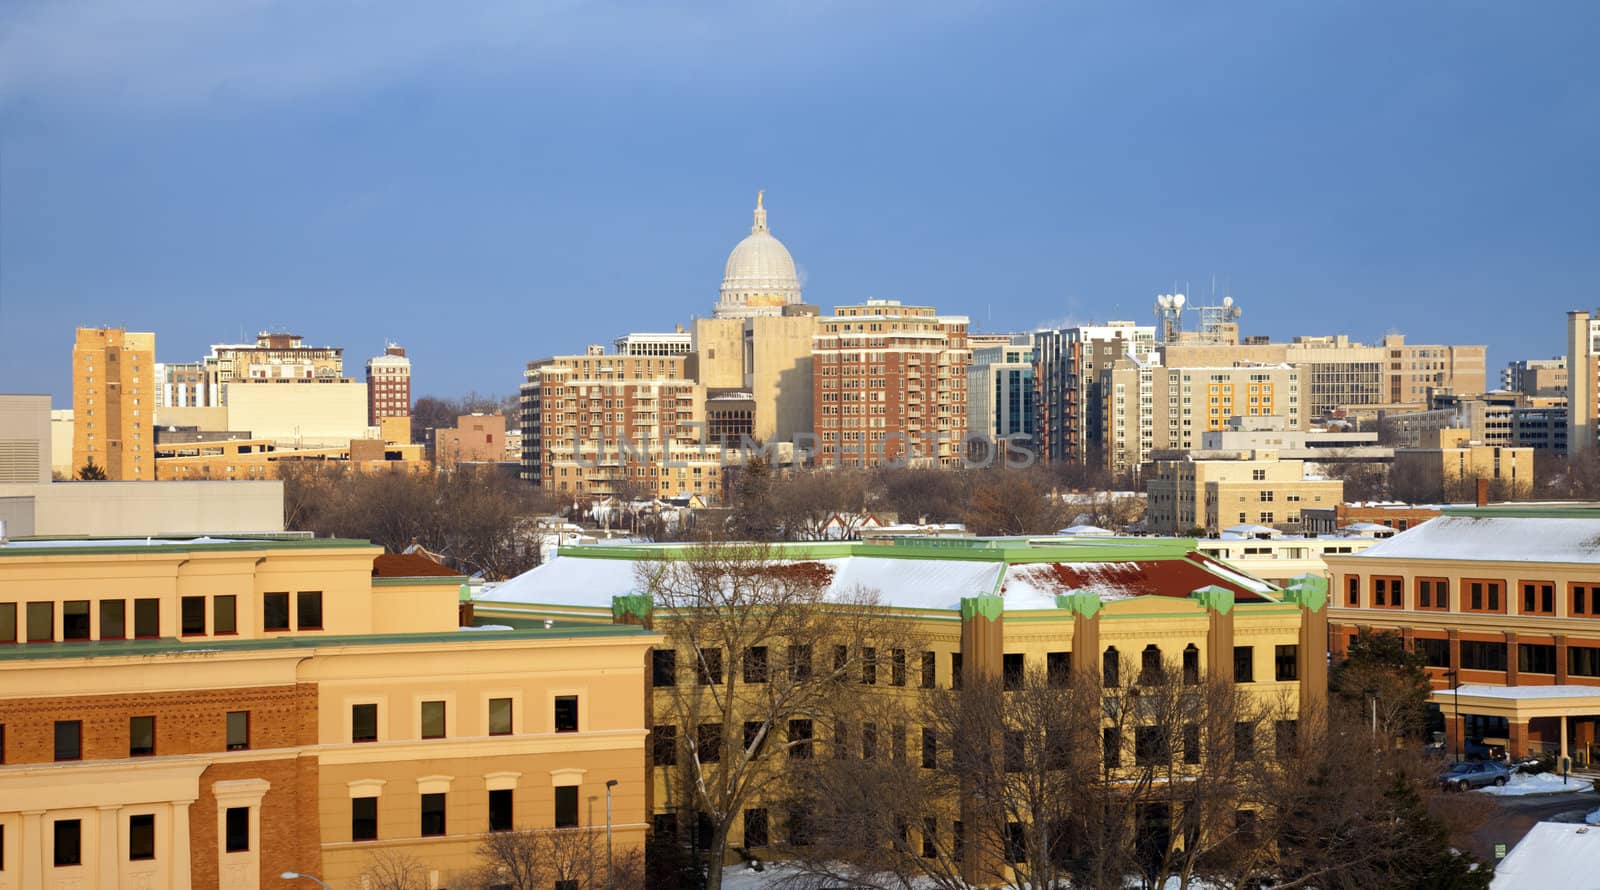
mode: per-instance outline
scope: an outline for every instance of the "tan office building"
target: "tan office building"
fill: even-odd
[[[1334,506],[1342,502],[1343,481],[1306,478],[1303,460],[1279,460],[1275,451],[1254,451],[1237,459],[1165,460],[1153,462],[1146,484],[1148,497],[1147,526],[1152,533],[1181,535],[1200,527],[1210,535],[1237,524],[1257,524],[1293,533],[1303,530],[1303,508]]]
[[[458,416],[455,428],[435,429],[435,462],[442,468],[451,468],[462,462],[499,462],[505,459],[506,418],[502,415],[475,413]]]
[[[379,548],[359,541],[212,539],[0,543],[0,723],[6,730],[0,781],[0,886],[6,890],[148,888],[295,888],[282,872],[312,873],[337,888],[356,888],[376,853],[403,852],[424,868],[430,886],[458,886],[474,866],[484,833],[513,828],[582,831],[603,858],[606,781],[614,779],[612,825],[617,850],[642,845],[650,807],[645,762],[645,659],[660,637],[634,628],[560,626],[532,630],[463,632],[457,629],[460,577],[423,558],[381,556]]]
[[[1415,502],[1472,500],[1479,479],[1490,484],[1490,497],[1496,500],[1524,499],[1531,494],[1534,482],[1534,449],[1487,444],[1473,440],[1467,430],[1445,429],[1423,433],[1421,447],[1396,449],[1391,474],[1398,493]]]
[[[155,478],[153,422],[156,408],[155,341],[154,333],[135,333],[117,329],[78,328],[73,352],[74,428],[73,466],[75,474],[91,461],[104,470],[108,480],[150,480]]]
[[[694,320],[692,333],[693,351],[689,373],[714,396],[738,392],[749,394],[750,436],[762,442],[794,442],[797,436],[813,432],[812,348],[818,320],[814,307],[793,304],[784,309],[785,314],[734,318],[703,318]]]
[[[1153,451],[1198,449],[1206,432],[1225,430],[1234,418],[1282,417],[1288,430],[1304,430],[1306,417],[1302,410],[1301,371],[1287,365],[1231,367],[1165,367],[1155,362],[1123,358],[1100,370],[1105,437],[1100,447],[1113,474],[1129,474],[1146,462]]]

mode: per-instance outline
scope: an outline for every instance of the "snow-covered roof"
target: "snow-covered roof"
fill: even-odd
[[[1429,559],[1477,561],[1576,563],[1600,563],[1600,518],[1572,516],[1524,517],[1475,515],[1445,515],[1421,524],[1378,543],[1359,554],[1360,559]]]
[[[1115,532],[1089,524],[1076,524],[1058,531],[1057,535],[1078,536],[1113,536]]]
[[[1464,684],[1454,689],[1442,689],[1434,691],[1434,695],[1449,695],[1457,693],[1464,696],[1510,700],[1542,700],[1572,698],[1592,698],[1600,696],[1600,687],[1575,685],[1499,686],[1483,684]]]
[[[1568,823],[1538,822],[1495,868],[1490,890],[1590,890],[1596,886],[1595,876],[1600,870],[1600,827]]]
[[[1281,536],[1281,532],[1277,529],[1261,525],[1251,524],[1242,524],[1229,527],[1223,530],[1220,537],[1224,539],[1233,538],[1252,538],[1259,539],[1264,536],[1268,538],[1277,538]]]

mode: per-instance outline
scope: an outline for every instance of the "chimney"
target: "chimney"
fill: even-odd
[[[1488,504],[1489,480],[1482,478],[1476,479],[1476,506],[1483,507]]]

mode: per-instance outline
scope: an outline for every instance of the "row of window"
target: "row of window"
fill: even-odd
[[[81,819],[57,819],[52,824],[52,862],[55,867],[73,867],[83,865],[83,825]],[[128,816],[126,857],[128,861],[147,861],[156,859],[155,814],[136,814]],[[246,807],[225,808],[223,845],[225,852],[248,852],[250,848],[250,809]],[[4,871],[5,826],[0,825],[0,871]]]
[[[1471,670],[1506,671],[1510,662],[1506,643],[1463,640],[1460,644],[1461,668]],[[1519,673],[1556,674],[1559,661],[1559,648],[1552,644],[1519,643],[1516,647],[1517,669]],[[1570,644],[1567,648],[1567,672],[1569,676],[1600,677],[1600,647],[1576,646]],[[1450,668],[1450,645],[1447,639],[1418,638],[1415,642],[1416,647],[1424,656],[1428,667]]]
[[[128,599],[78,600],[61,602],[61,641],[148,639],[160,637],[160,598],[136,598],[132,600],[132,623],[130,635]],[[236,595],[181,596],[179,631],[182,636],[236,635],[238,611]],[[20,642],[39,643],[57,642],[55,613],[57,602],[23,602],[22,620],[19,628],[19,602],[0,602],[0,644]],[[263,631],[290,631],[290,593],[271,592],[262,594]],[[300,591],[295,594],[297,630],[323,630],[323,595],[321,591]],[[92,635],[91,616],[98,611],[98,638]]]
[[[1503,581],[1487,579],[1462,579],[1460,611],[1471,612],[1505,613],[1510,610],[1514,600],[1517,614],[1552,616],[1557,614],[1557,584],[1549,581],[1520,581],[1519,596],[1503,596]],[[1446,611],[1450,609],[1450,580],[1443,578],[1415,578],[1414,583],[1414,600],[1412,609]],[[1405,609],[1405,579],[1398,576],[1373,576],[1369,578],[1370,608]],[[1566,605],[1568,616],[1600,616],[1600,584],[1572,583],[1568,585]],[[1360,606],[1361,576],[1346,576],[1346,606],[1354,608]]]
[[[58,761],[74,761],[83,759],[82,720],[60,720],[54,722],[53,760]],[[156,716],[133,716],[128,719],[128,757],[154,756],[157,752]],[[378,705],[373,702],[351,705],[351,743],[377,742],[379,738]],[[446,738],[446,702],[442,701],[423,701],[420,706],[421,737],[426,740]],[[230,711],[225,716],[225,750],[247,750],[250,746],[250,711]],[[495,698],[488,701],[488,735],[510,735],[513,731],[513,699]],[[556,732],[577,732],[579,728],[579,696],[557,696],[554,701],[554,728]],[[0,724],[0,764],[6,763],[5,724]]]
[[[351,841],[377,840],[379,836],[378,796],[351,798]],[[445,836],[448,832],[446,793],[422,793],[420,797],[420,814],[419,835],[423,837]],[[514,792],[511,788],[488,791],[488,817],[487,830],[491,832],[510,831],[514,829]],[[578,785],[554,787],[555,828],[575,827],[579,825]]]

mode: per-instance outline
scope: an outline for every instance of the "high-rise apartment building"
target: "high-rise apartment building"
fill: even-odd
[[[968,317],[938,315],[933,307],[905,306],[896,300],[869,300],[866,304],[836,307],[834,316],[819,318],[813,346],[814,424],[818,440],[817,462],[826,465],[872,466],[888,461],[909,461],[913,464],[951,466],[961,463],[967,427],[967,386],[971,352],[967,343]]]
[[[183,408],[206,407],[218,404],[216,388],[209,386],[205,365],[202,361],[178,363],[156,363],[157,395],[157,405],[161,408]]]
[[[1155,461],[1146,483],[1148,500],[1147,527],[1153,534],[1184,535],[1199,527],[1212,535],[1235,525],[1259,525],[1292,532],[1303,531],[1305,509],[1334,507],[1343,501],[1343,481],[1307,477],[1304,460],[1280,460],[1276,451],[1254,451],[1232,459],[1169,460]]]
[[[156,334],[128,332],[122,329],[78,328],[73,352],[74,428],[73,466],[76,473],[92,460],[112,480],[152,480],[156,479],[153,424],[158,390],[154,357]]]
[[[1104,325],[1087,325],[1035,333],[1036,429],[1042,456],[1048,461],[1084,462],[1099,449],[1104,437],[1099,370],[1128,355],[1143,360],[1156,348],[1156,328],[1128,321],[1112,321]]]
[[[621,493],[668,496],[684,493],[697,494],[709,501],[721,499],[722,450],[706,444],[705,387],[687,375],[688,356],[631,356],[606,354],[601,346],[591,346],[585,355],[551,357],[529,362],[521,389],[522,478],[538,483],[546,492],[608,496]]]
[[[302,336],[289,333],[259,332],[255,344],[213,344],[211,354],[203,360],[211,386],[218,387],[229,382],[259,382],[295,380],[323,380],[344,378],[343,349],[338,347],[309,347],[304,345]]]
[[[617,338],[614,342],[615,353],[619,355],[640,356],[659,356],[686,355],[693,351],[692,334],[683,331],[680,324],[677,330],[670,332],[634,332]]]
[[[968,434],[996,440],[1018,436],[1030,441],[1035,437],[1035,395],[1034,358],[1031,334],[1001,336],[1000,342],[973,346],[972,363],[968,372]]]
[[[409,417],[411,413],[411,363],[403,348],[390,342],[386,347],[384,354],[369,359],[366,364],[366,376],[368,403],[368,425],[377,427],[383,418],[396,417]]]
[[[1100,370],[1105,434],[1099,446],[1106,459],[1106,468],[1119,477],[1137,471],[1154,450],[1193,450],[1202,447],[1203,433],[1225,430],[1234,418],[1283,417],[1285,429],[1299,430],[1305,427],[1301,390],[1301,371],[1288,365],[1209,367],[1165,367],[1153,359],[1123,358]]]

